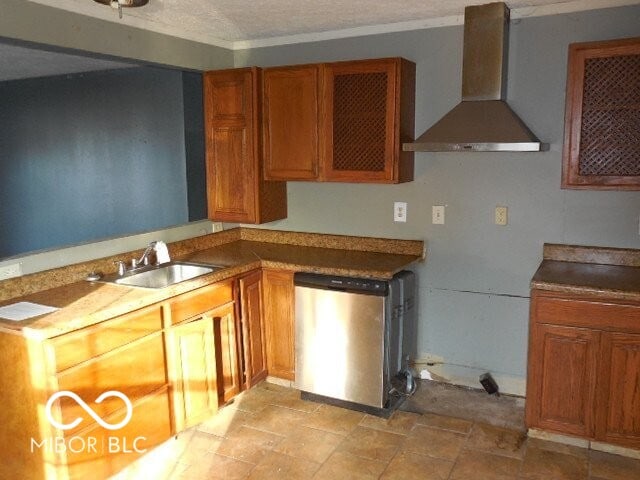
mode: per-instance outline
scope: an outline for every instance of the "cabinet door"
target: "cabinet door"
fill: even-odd
[[[269,375],[289,380],[294,380],[295,373],[294,314],[294,294],[293,273],[288,271],[264,270],[263,275],[264,301],[264,311],[267,353],[267,366]]]
[[[226,403],[239,393],[241,389],[241,377],[239,356],[238,329],[234,312],[234,304],[232,303],[212,311],[210,314],[214,320],[214,330],[216,349],[216,356],[218,387],[218,397],[220,405]]]
[[[173,360],[173,398],[175,426],[175,431],[179,432],[201,422],[213,414],[218,408],[216,365],[213,322],[212,318],[205,316],[200,319],[173,327],[169,331]]]
[[[267,377],[266,351],[262,303],[262,271],[257,271],[240,279],[241,319],[243,338],[244,366],[246,388],[249,388]]]
[[[640,449],[640,334],[602,332],[601,364],[599,371],[599,389],[596,438],[603,441],[620,444]]]
[[[569,47],[563,158],[562,188],[592,189],[640,190],[640,144],[638,140],[638,119],[640,115],[640,37],[627,39],[573,44]]]
[[[401,135],[407,142],[413,135],[415,76],[415,65],[400,58],[384,59],[333,63],[324,65],[323,96],[326,122],[322,127],[324,179],[330,181],[367,182],[391,183],[413,180],[413,152],[401,152]]]
[[[264,70],[263,81],[263,116],[264,178],[268,180],[304,180],[317,179],[319,172],[319,132],[320,118],[319,65],[308,65],[306,66],[272,68]]]
[[[204,91],[208,217],[213,220],[248,223],[259,223],[286,218],[286,184],[279,182],[262,182],[261,170],[259,130],[259,120],[260,110],[258,92],[260,70],[255,68],[208,72],[203,76]]]
[[[594,416],[597,358],[599,351],[600,332],[594,330],[533,323],[531,330],[528,370],[527,401],[527,426],[552,430],[562,433],[584,436],[592,436],[594,432]]]

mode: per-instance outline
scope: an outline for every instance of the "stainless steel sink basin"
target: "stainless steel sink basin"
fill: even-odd
[[[122,285],[147,288],[162,288],[222,269],[223,267],[198,264],[176,261],[155,266],[143,267],[132,272],[127,272],[124,276],[110,275],[101,280]]]

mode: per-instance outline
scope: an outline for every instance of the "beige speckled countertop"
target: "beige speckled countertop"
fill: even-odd
[[[597,297],[631,301],[635,302],[640,301],[640,250],[632,249],[575,246],[571,245],[545,244],[543,259],[531,282],[531,287],[536,289]]]
[[[111,266],[114,258],[130,258],[131,253],[30,275],[11,281],[0,282],[0,293],[4,293],[0,305],[26,301],[59,307],[58,311],[23,321],[15,322],[0,318],[0,330],[39,339],[49,338],[88,326],[212,283],[224,280],[260,267],[368,278],[387,279],[412,263],[424,259],[424,245],[422,241],[381,239],[259,230],[242,228],[168,245],[173,258],[226,267],[212,273],[162,289],[145,289],[99,282],[78,281],[77,277],[99,267]],[[38,290],[33,283],[49,286],[46,290]],[[62,284],[65,274],[73,279],[70,283]],[[18,292],[18,296],[11,296],[11,292]],[[111,273],[103,268],[103,273]]]

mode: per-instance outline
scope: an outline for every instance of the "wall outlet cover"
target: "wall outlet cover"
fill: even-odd
[[[496,225],[505,226],[508,224],[508,207],[504,206],[497,206],[495,209],[495,223]]]

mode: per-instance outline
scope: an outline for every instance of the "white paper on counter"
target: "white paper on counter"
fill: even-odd
[[[58,308],[29,302],[17,302],[19,303],[11,304],[6,306],[0,307],[0,317],[7,320],[16,321],[20,321],[59,310]]]

